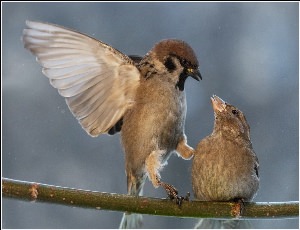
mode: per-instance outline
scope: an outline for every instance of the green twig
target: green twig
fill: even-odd
[[[137,197],[126,195],[114,194],[82,190],[55,186],[31,182],[20,181],[4,178],[2,178],[2,193],[3,197],[31,201],[52,203],[76,207],[111,210],[125,212],[123,211],[145,214],[183,217],[206,218],[230,218],[237,217],[241,208],[238,203],[230,202],[220,202],[184,201],[180,207],[174,202],[167,199],[163,199],[143,197]],[[299,216],[299,202],[263,202],[255,203],[246,201],[241,218],[295,218]]]

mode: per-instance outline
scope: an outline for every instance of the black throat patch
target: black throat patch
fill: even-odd
[[[187,79],[188,75],[184,73],[186,72],[184,71],[180,74],[179,79],[175,86],[177,88],[181,91],[185,90],[184,89],[185,80]]]

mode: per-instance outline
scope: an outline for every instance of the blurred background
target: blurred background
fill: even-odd
[[[298,93],[299,81],[299,3],[58,3],[7,3],[2,3],[2,88],[3,92],[2,135],[2,176],[14,179],[38,182],[47,184],[113,193],[126,193],[126,181],[124,165],[124,157],[120,143],[119,135],[111,136],[103,135],[94,139],[87,135],[70,112],[62,97],[51,87],[47,78],[42,75],[41,68],[30,53],[24,49],[20,39],[26,20],[35,20],[58,24],[85,33],[111,45],[126,54],[145,55],[157,41],[166,38],[176,38],[184,40],[192,46],[198,57],[203,80],[199,83],[189,78],[186,83],[187,104],[186,132],[190,146],[195,147],[200,140],[211,133],[213,126],[213,113],[209,99],[212,94],[216,94],[243,111],[251,127],[251,135],[254,148],[259,158],[261,182],[259,191],[254,201],[261,202],[299,201],[299,97]],[[2,214],[2,228],[117,228],[122,216],[122,212],[116,212],[65,207],[57,205],[25,202],[16,200],[3,199]],[[185,161],[173,155],[162,173],[163,180],[172,184],[183,194],[191,190],[191,161]],[[198,220],[144,215],[144,228],[193,228]],[[252,228],[299,228],[299,219],[251,220]],[[144,189],[144,196],[165,197],[165,192],[162,188],[155,189],[148,180]]]

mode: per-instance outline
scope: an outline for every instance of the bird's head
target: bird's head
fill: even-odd
[[[198,81],[202,79],[202,77],[199,71],[199,64],[196,56],[192,48],[185,42],[181,40],[173,39],[166,39],[157,43],[148,54],[151,55],[159,62],[166,72],[170,73],[170,74],[174,79],[177,88],[182,91],[184,90],[184,84],[187,77],[190,76]]]
[[[217,96],[213,95],[211,98],[212,106],[214,111],[215,117],[215,124],[214,131],[222,131],[234,137],[238,136],[242,136],[250,140],[250,127],[247,122],[246,118],[243,113],[239,109],[234,106],[227,103]]]

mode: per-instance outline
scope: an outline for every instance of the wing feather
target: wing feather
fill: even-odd
[[[125,112],[134,102],[136,90],[139,85],[140,78],[140,74],[133,61],[127,56],[108,45],[84,34],[52,24],[30,21],[26,21],[27,28],[23,30],[23,39],[24,47],[33,53],[43,68],[43,72],[49,79],[51,84],[65,99],[72,113],[77,119],[86,132],[93,136],[108,132],[123,116]]]

